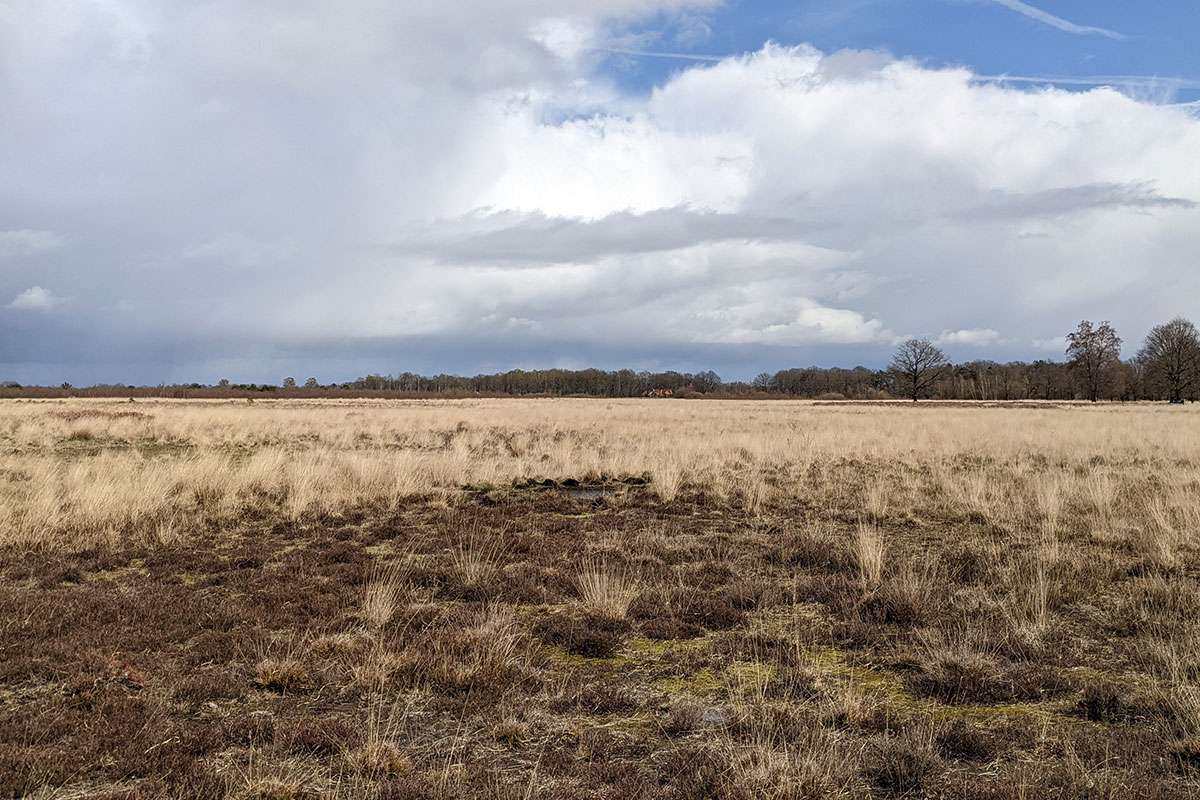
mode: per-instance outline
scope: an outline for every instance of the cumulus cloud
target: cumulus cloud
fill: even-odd
[[[943,331],[934,341],[938,346],[951,345],[960,345],[970,347],[980,347],[994,344],[1000,340],[1001,336],[998,331],[991,329],[961,329],[950,331]]]
[[[65,299],[57,296],[50,291],[40,286],[34,286],[18,294],[8,305],[7,308],[17,310],[47,311],[51,310],[65,302]]]
[[[22,315],[44,326],[0,338],[9,365],[71,357],[62,342],[105,340],[151,379],[163,359],[235,357],[283,349],[317,358],[335,345],[366,354],[440,352],[448,370],[503,368],[505,351],[527,365],[573,361],[603,343],[606,367],[658,354],[677,360],[759,348],[780,365],[860,359],[884,362],[898,330],[1024,357],[1082,317],[1111,318],[1131,338],[1157,320],[1156,309],[1200,296],[1199,121],[1188,109],[1147,103],[1103,87],[1074,92],[982,82],[967,69],[937,69],[882,53],[771,46],[742,56],[683,64],[648,95],[625,93],[602,72],[603,49],[625,42],[631,19],[703,13],[711,2],[497,0],[481,4],[267,2],[110,0],[104,3],[18,1],[0,8],[0,80],[6,99],[0,130],[0,206],[24,228],[52,227],[73,244],[4,262],[10,292],[35,284],[72,286],[72,315]],[[88,269],[80,269],[75,244],[88,247]]]

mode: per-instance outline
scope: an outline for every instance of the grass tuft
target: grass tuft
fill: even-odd
[[[623,620],[641,590],[639,582],[624,566],[615,566],[602,560],[591,559],[585,562],[577,578],[577,586],[582,605],[591,612],[610,619]]]

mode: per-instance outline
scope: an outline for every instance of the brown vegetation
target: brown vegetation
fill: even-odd
[[[0,404],[0,567],[0,796],[124,797],[618,798],[1121,797],[1190,797],[1200,793],[1200,462],[1195,458],[1200,419],[1183,407],[952,408],[531,400],[399,403],[46,402]]]

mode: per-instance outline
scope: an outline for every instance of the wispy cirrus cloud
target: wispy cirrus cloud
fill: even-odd
[[[1125,41],[1128,37],[1118,32],[1095,26],[1077,24],[1035,7],[1021,0],[994,0],[992,1],[1015,12],[1065,32],[1080,35],[1097,35],[1120,41]]]

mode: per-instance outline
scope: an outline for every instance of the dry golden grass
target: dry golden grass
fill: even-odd
[[[577,580],[581,601],[585,608],[597,614],[614,619],[624,619],[630,606],[640,591],[637,580],[622,567],[615,567],[600,561],[593,560],[585,564]]]
[[[366,504],[393,507],[411,497],[451,497],[465,486],[482,487],[543,478],[594,481],[646,475],[661,500],[671,501],[684,491],[704,491],[757,515],[792,496],[820,497],[827,505],[858,509],[870,522],[935,506],[1016,534],[1034,531],[1052,547],[1066,518],[1073,529],[1082,519],[1097,539],[1123,540],[1166,563],[1194,541],[1189,533],[1200,519],[1200,464],[1193,461],[1200,438],[1200,417],[1186,408],[1091,406],[1020,408],[828,406],[786,402],[707,402],[562,400],[205,402],[153,401],[0,402],[0,529],[9,543],[74,549],[128,539],[177,543],[198,526],[258,511],[277,511],[298,520]]]
[[[498,573],[503,553],[502,539],[500,535],[486,533],[474,528],[459,542],[452,555],[452,561],[457,576],[465,587],[478,588],[486,586]]]
[[[1200,417],[1192,409],[1155,406],[829,406],[798,402],[487,400],[407,402],[0,402],[0,543],[7,557],[0,589],[0,788],[6,797],[62,789],[69,796],[117,796],[135,780],[138,796],[769,798],[1122,796],[1152,783],[1154,798],[1194,797],[1200,790],[1200,457]],[[577,482],[606,492],[570,492]]]
[[[227,777],[228,797],[243,800],[263,800],[267,798],[300,798],[319,795],[323,791],[327,791],[330,787],[318,769],[291,759],[274,762],[264,759],[263,755],[252,752],[246,765],[233,765]]]
[[[376,565],[364,590],[361,614],[364,621],[370,628],[377,629],[381,628],[389,622],[403,601],[405,593],[402,570],[395,565],[381,567]]]
[[[369,701],[364,739],[361,746],[348,754],[349,760],[354,767],[370,776],[399,774],[412,770],[412,762],[402,749],[405,722],[411,707],[398,700],[387,703],[382,697],[376,696]]]
[[[882,535],[874,525],[860,523],[854,544],[854,554],[859,573],[860,581],[865,589],[873,588],[879,585],[882,579],[885,562],[885,547]]]

